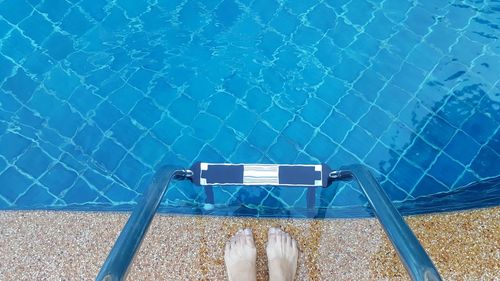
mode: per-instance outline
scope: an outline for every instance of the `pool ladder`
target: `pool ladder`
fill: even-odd
[[[393,245],[412,280],[441,280],[439,273],[424,249],[414,234],[367,167],[360,165],[351,165],[338,170],[331,170],[326,164],[316,165],[285,165],[263,164],[229,164],[205,163],[197,162],[189,169],[172,166],[165,166],[156,172],[152,182],[133,211],[111,250],[96,279],[98,281],[112,281],[125,280],[130,265],[144,237],[171,180],[190,180],[195,184],[206,186],[221,185],[268,185],[279,186],[328,187],[333,181],[342,180],[356,180],[367,199],[373,211]]]

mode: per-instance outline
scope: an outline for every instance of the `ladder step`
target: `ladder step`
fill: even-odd
[[[287,186],[314,187],[327,187],[329,183],[329,174],[331,170],[327,165],[323,164],[312,165],[306,164],[290,165],[292,164],[237,164],[196,162],[191,168],[192,174],[191,180],[198,185],[240,185],[255,186],[260,185]]]

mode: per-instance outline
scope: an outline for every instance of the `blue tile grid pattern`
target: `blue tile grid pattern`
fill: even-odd
[[[458,205],[481,207],[499,204],[500,146],[500,4],[496,1],[420,1],[391,0],[329,1],[223,0],[212,1],[42,0],[0,0],[0,209],[126,210],[130,210],[159,167],[167,163],[188,167],[195,161],[245,163],[325,163],[334,169],[356,162],[369,166],[391,199],[406,213],[456,209]],[[356,216],[367,213],[366,201],[356,185],[341,182],[327,189],[261,187],[214,187],[214,202],[208,203],[206,190],[186,183],[176,183],[167,192],[160,210],[173,213],[266,216]]]

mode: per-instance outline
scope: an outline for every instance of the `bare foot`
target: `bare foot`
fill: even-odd
[[[225,250],[225,262],[229,281],[256,281],[256,250],[251,230],[247,228],[244,230],[240,230],[226,243]]]
[[[295,277],[297,266],[298,250],[296,241],[287,233],[282,231],[281,229],[273,227],[269,229],[267,246],[266,249],[268,259],[269,277],[269,281],[293,281]]]

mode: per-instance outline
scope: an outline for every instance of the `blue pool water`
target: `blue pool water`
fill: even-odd
[[[333,168],[352,163],[364,163],[371,168],[392,200],[407,214],[495,205],[500,204],[500,39],[500,3],[496,1],[364,1],[292,1],[258,0],[182,1],[166,0],[136,1],[122,0],[0,0],[0,209],[130,210],[160,165],[173,164],[189,167],[193,161],[246,163],[326,163]],[[180,182],[168,190],[161,211],[178,213],[267,216],[358,216],[367,214],[366,201],[356,186],[348,183],[336,184],[327,189],[251,187],[214,187],[214,202],[207,202],[205,189]]]

